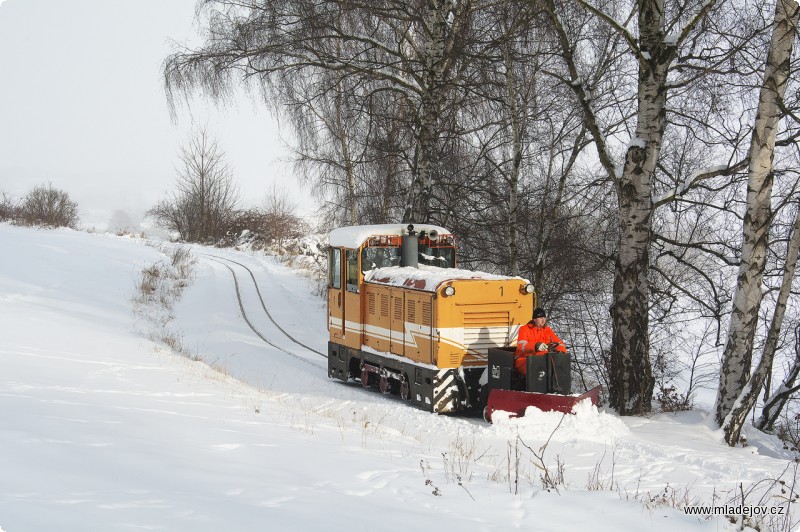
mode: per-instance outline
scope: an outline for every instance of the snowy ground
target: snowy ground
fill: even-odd
[[[795,468],[776,441],[749,431],[750,448],[727,448],[704,412],[625,419],[588,406],[572,416],[531,412],[523,419],[497,419],[493,426],[474,418],[438,416],[412,409],[399,400],[326,378],[324,358],[289,341],[267,319],[247,273],[236,265],[211,259],[211,254],[241,262],[252,268],[268,310],[281,327],[317,351],[326,351],[325,308],[307,280],[271,259],[223,250],[194,247],[195,275],[166,326],[181,336],[188,359],[147,338],[150,325],[132,312],[136,281],[142,268],[164,259],[162,252],[140,240],[64,230],[37,230],[0,225],[0,531],[168,530],[172,531],[269,530],[468,530],[726,530],[735,528],[722,517],[709,520],[684,515],[678,507],[697,504],[739,504],[742,491],[749,506],[779,507],[784,495],[772,479],[794,480]],[[233,278],[225,263],[236,270],[248,316],[263,336],[291,354],[267,345],[246,326],[235,298]],[[543,465],[551,477],[564,476],[558,490],[542,488]]]

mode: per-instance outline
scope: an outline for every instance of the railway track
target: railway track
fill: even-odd
[[[240,280],[231,263],[245,270],[249,275],[264,313],[269,320],[288,340],[314,354],[327,359],[327,355],[307,345],[296,338],[279,325],[270,313],[265,303],[259,287],[252,270],[244,264],[235,260],[206,253],[200,253],[205,259],[221,264],[232,274],[237,301],[244,321],[257,337],[267,344],[286,354],[327,372],[327,367],[316,363],[311,360],[292,351],[270,339],[256,327],[245,309],[241,294]]]

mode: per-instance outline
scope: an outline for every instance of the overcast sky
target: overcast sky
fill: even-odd
[[[284,187],[294,186],[278,127],[263,103],[243,97],[236,105],[221,109],[197,100],[190,110],[180,110],[177,123],[171,121],[161,81],[161,63],[171,50],[170,40],[196,42],[198,33],[194,18],[195,0],[139,0],[132,2],[101,0],[0,0],[0,190],[20,197],[36,184],[49,182],[66,191],[79,203],[83,223],[103,225],[115,210],[123,209],[135,219],[174,186],[178,147],[188,139],[194,124],[205,125],[225,151],[247,205],[259,205],[274,182]]]

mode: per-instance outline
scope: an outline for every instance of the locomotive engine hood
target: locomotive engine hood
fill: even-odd
[[[416,267],[387,267],[374,269],[365,273],[364,280],[368,282],[431,292],[437,292],[440,287],[449,282],[459,280],[517,280],[524,284],[529,282],[521,277],[513,277],[497,275],[484,272],[466,270],[454,268],[442,268],[424,265],[420,265]]]

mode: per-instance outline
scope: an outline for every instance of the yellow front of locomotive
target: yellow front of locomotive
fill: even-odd
[[[484,275],[473,278],[447,280],[437,286],[434,301],[434,319],[433,336],[436,367],[441,368],[486,367],[489,348],[515,345],[520,326],[528,322],[531,318],[534,306],[533,286],[524,279]]]

